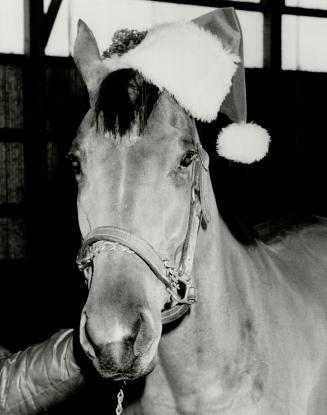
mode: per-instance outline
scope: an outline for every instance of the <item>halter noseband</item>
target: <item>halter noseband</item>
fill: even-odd
[[[152,246],[148,242],[133,234],[125,230],[112,226],[103,226],[95,228],[87,235],[80,248],[76,262],[80,270],[86,272],[92,264],[96,256],[104,245],[113,244],[113,247],[125,247],[128,252],[135,254],[144,261],[159,280],[166,286],[167,290],[171,297],[171,306],[169,309],[162,311],[162,324],[166,324],[174,321],[183,316],[197,299],[197,288],[193,285],[192,272],[196,241],[200,223],[205,227],[210,219],[206,203],[205,180],[204,176],[208,171],[209,158],[199,142],[197,142],[197,155],[193,172],[193,180],[192,184],[190,213],[187,233],[184,242],[179,266],[176,270],[175,266],[170,265],[168,260],[162,258]]]

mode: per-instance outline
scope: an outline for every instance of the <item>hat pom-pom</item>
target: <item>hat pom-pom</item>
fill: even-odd
[[[269,148],[270,137],[267,131],[259,125],[252,123],[246,123],[232,123],[223,129],[218,136],[217,143],[217,151],[220,156],[233,161],[248,164],[261,160],[267,153]]]

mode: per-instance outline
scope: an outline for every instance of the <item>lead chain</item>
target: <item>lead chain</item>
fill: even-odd
[[[124,394],[123,389],[125,386],[125,381],[123,381],[120,389],[117,395],[117,402],[116,411],[116,415],[121,415],[123,411],[123,407],[122,405],[124,398]]]

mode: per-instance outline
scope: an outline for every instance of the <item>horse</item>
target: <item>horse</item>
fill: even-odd
[[[127,381],[131,390],[136,379],[144,378],[144,388],[131,400],[126,397],[124,413],[130,415],[193,415],[198,414],[253,415],[321,415],[327,412],[327,226],[323,220],[288,232],[266,243],[259,240],[247,245],[240,243],[232,234],[219,213],[210,177],[208,155],[202,146],[194,119],[168,92],[160,90],[134,69],[124,68],[112,71],[105,67],[93,34],[84,23],[80,23],[75,48],[74,59],[87,85],[91,105],[80,126],[70,151],[78,186],[77,204],[79,225],[83,240],[77,263],[84,272],[89,294],[81,314],[79,339],[83,350],[94,370],[105,379],[117,382]]]

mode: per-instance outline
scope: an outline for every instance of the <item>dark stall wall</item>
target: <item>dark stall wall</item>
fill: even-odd
[[[47,175],[45,188],[41,190],[46,214],[41,225],[44,230],[42,238],[36,240],[33,236],[33,228],[27,241],[26,230],[29,213],[36,207],[34,201],[26,198],[25,159],[25,149],[31,139],[24,128],[23,90],[24,58],[16,64],[0,64],[0,284],[0,314],[5,317],[1,320],[2,332],[0,342],[5,346],[13,350],[22,348],[34,342],[42,340],[59,328],[72,326],[78,317],[81,294],[77,291],[84,289],[81,276],[77,274],[74,261],[80,241],[76,215],[75,198],[75,184],[69,163],[65,157],[79,123],[88,106],[82,81],[70,60],[55,60],[55,68],[49,67],[47,71],[46,111],[47,115],[47,128],[44,135],[47,151]],[[27,258],[27,245],[32,243],[39,254],[34,258]]]
[[[225,204],[238,215],[245,217],[254,225],[272,219],[290,215],[304,216],[308,214],[327,216],[327,202],[324,192],[324,181],[327,171],[326,155],[327,145],[325,125],[326,114],[327,74],[316,73],[285,71],[277,75],[268,70],[247,69],[246,73],[248,108],[248,119],[265,127],[271,135],[271,142],[269,154],[260,162],[249,165],[228,162],[217,158],[212,147],[211,168],[215,172],[212,176],[215,185],[218,202]],[[216,172],[215,165],[219,165]]]
[[[23,202],[24,194],[24,148],[19,131],[23,126],[23,120],[22,101],[23,97],[22,82],[22,68],[15,65],[0,65],[0,89],[1,93],[0,116],[0,212],[2,213],[0,217],[0,259],[15,258],[23,258],[25,253],[25,249],[24,226],[21,207]],[[11,211],[10,216],[5,214]]]
[[[23,68],[17,65],[0,65],[0,88],[1,94],[0,117],[0,128],[23,128],[23,114],[22,110],[23,94],[22,84]]]
[[[277,80],[273,82],[269,71],[247,71],[248,85],[249,117],[264,124],[271,133],[272,137],[271,149],[267,158],[260,165],[254,166],[254,170],[263,167],[262,177],[255,180],[260,186],[259,190],[264,196],[265,201],[263,208],[266,212],[267,219],[295,213],[300,215],[308,213],[327,216],[327,204],[324,192],[324,179],[327,173],[326,152],[327,147],[325,126],[326,112],[327,75],[322,73],[297,72],[287,71],[281,72]],[[255,207],[256,203],[254,198],[253,221],[258,222],[260,214]]]

